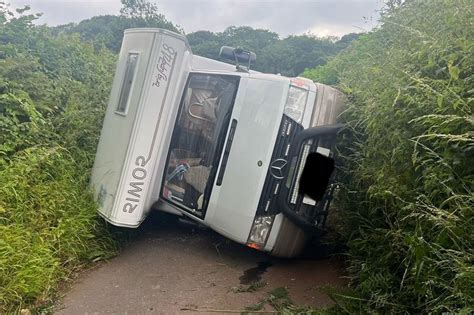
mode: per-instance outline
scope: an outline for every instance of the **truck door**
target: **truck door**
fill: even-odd
[[[193,214],[202,219],[205,214],[224,144],[225,137],[229,127],[231,114],[239,82],[239,76],[214,74],[192,73],[189,76],[178,114],[171,141],[166,164],[163,181],[162,198],[180,208]]]

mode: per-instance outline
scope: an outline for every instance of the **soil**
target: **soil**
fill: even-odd
[[[300,258],[292,259],[278,259],[231,241],[208,229],[159,215],[154,215],[144,223],[138,236],[116,257],[86,272],[77,279],[66,293],[56,309],[56,314],[134,314],[213,313],[239,312],[257,303],[268,296],[269,292],[276,288],[283,287],[287,288],[291,300],[295,305],[322,308],[332,305],[331,299],[321,291],[320,287],[325,285],[342,286],[346,284],[341,263],[333,258],[328,258],[324,248],[320,246],[310,246]],[[254,292],[244,292],[255,283],[259,284]],[[272,310],[271,306],[267,305],[264,310]]]

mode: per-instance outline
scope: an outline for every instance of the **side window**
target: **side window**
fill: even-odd
[[[135,77],[139,53],[129,53],[127,57],[126,66],[121,88],[120,91],[120,95],[118,103],[116,110],[116,113],[122,114],[126,114],[129,101],[131,88]]]

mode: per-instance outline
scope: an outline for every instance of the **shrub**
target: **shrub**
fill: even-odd
[[[12,14],[5,5],[0,2],[0,313],[17,312],[20,308],[31,307],[40,308],[49,303],[61,280],[67,279],[75,268],[85,263],[110,256],[116,252],[115,242],[105,225],[98,217],[95,203],[88,189],[89,175],[99,134],[106,101],[109,92],[115,57],[105,51],[95,51],[91,45],[81,43],[77,36],[52,36],[48,28],[31,24],[35,17],[22,10],[19,15]]]
[[[359,38],[349,48],[320,69],[305,72],[312,79],[336,84],[349,95],[349,108],[343,115],[351,134],[340,149],[344,165],[344,175],[341,179],[344,190],[340,197],[340,205],[344,208],[345,228],[341,233],[348,247],[349,269],[355,290],[354,296],[341,298],[340,302],[348,312],[362,311],[422,313],[435,312],[470,312],[474,303],[474,223],[474,171],[473,68],[474,46],[472,24],[474,7],[472,1],[454,0],[409,0],[402,4],[391,2],[383,14],[380,28]]]

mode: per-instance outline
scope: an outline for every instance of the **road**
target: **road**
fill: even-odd
[[[276,288],[285,287],[293,304],[319,308],[331,305],[331,299],[319,290],[319,286],[329,285],[341,286],[345,284],[341,264],[333,259],[320,256],[318,247],[309,248],[306,252],[306,258],[292,259],[278,259],[230,241],[210,230],[154,215],[145,223],[139,236],[129,244],[125,248],[118,256],[82,274],[67,291],[56,309],[56,314],[165,314],[176,313],[191,314],[197,312],[212,313],[238,312],[263,300]],[[263,310],[274,310],[270,305],[266,305]]]

